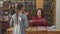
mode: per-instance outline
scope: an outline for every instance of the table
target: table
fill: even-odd
[[[60,30],[56,29],[57,30],[47,30],[47,34],[60,34]]]
[[[40,29],[39,30],[37,29],[35,28],[37,27],[32,28],[34,27],[30,27],[26,29],[26,34],[60,34],[60,30],[56,29],[57,30],[53,30],[43,29],[44,30]],[[7,28],[7,34],[12,34],[13,28],[9,28],[8,30]]]

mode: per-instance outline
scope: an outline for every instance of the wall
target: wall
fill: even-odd
[[[36,10],[38,8],[42,8],[43,10],[43,0],[36,0]]]
[[[57,28],[60,28],[60,0],[56,0],[56,24]]]

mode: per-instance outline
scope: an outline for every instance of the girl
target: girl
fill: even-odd
[[[13,33],[14,34],[26,34],[25,29],[27,27],[29,27],[28,21],[26,15],[22,14],[22,13],[24,9],[23,4],[19,3],[17,5],[17,10],[16,14],[13,15],[10,22],[10,26],[14,28]]]

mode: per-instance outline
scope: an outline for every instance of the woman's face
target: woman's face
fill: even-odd
[[[37,12],[37,16],[41,16],[41,10],[38,10]]]
[[[29,9],[26,13],[26,15],[31,15],[31,11],[30,13]]]

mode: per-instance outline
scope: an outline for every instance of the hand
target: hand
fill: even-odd
[[[31,22],[33,22],[33,20],[28,21]]]

